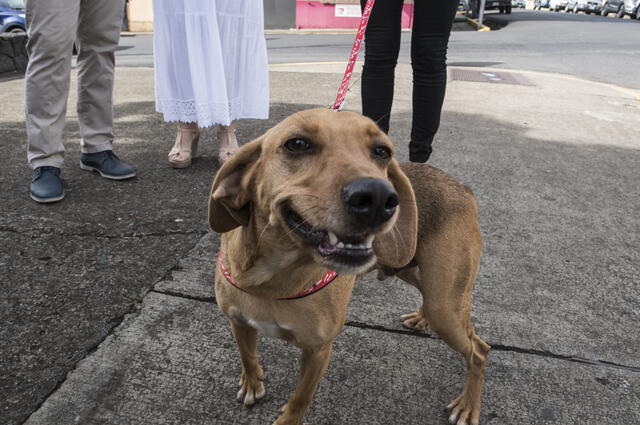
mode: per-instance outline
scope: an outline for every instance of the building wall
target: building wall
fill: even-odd
[[[314,28],[356,28],[359,21],[357,15],[360,0],[262,0],[264,4],[265,16],[265,29]],[[128,30],[135,32],[153,31],[153,23],[152,0],[134,0],[127,3]],[[402,26],[406,28],[411,26],[413,13],[413,0],[405,0],[402,21]],[[423,0],[427,1],[439,1],[437,0]]]
[[[360,21],[360,0],[296,0],[296,28],[303,29],[332,29],[336,28],[343,29],[356,29]],[[412,25],[413,13],[413,0],[405,0],[403,6],[401,26],[409,29]],[[438,0],[422,0],[425,1],[440,1]]]
[[[134,0],[127,3],[128,30],[134,32],[149,32],[153,31],[153,17],[152,0]]]
[[[296,0],[264,0],[265,29],[286,29],[295,28],[296,24]]]

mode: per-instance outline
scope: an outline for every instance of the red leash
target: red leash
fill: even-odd
[[[331,108],[334,111],[340,111],[343,106],[350,81],[357,58],[360,47],[362,43],[369,19],[375,0],[367,0],[366,4],[364,8],[358,30],[347,66],[336,98]]]

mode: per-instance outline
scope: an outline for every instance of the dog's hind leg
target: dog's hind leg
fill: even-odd
[[[423,310],[431,327],[449,346],[463,355],[467,365],[467,376],[463,391],[460,396],[447,406],[451,411],[449,423],[459,425],[479,425],[481,394],[484,382],[485,364],[490,347],[477,336],[471,322],[471,301],[473,285],[477,272],[481,250],[481,238],[476,221],[451,219],[440,229],[441,231],[422,243],[416,254],[419,266],[420,282],[420,289],[423,294]]]
[[[467,364],[467,377],[462,393],[452,402],[447,407],[450,411],[449,423],[459,425],[479,425],[479,420],[481,404],[481,395],[484,383],[485,365],[490,346],[477,336],[471,324],[459,327],[444,325],[435,327],[432,321],[432,328],[436,327],[436,331],[448,345],[463,355]]]
[[[248,325],[231,321],[232,331],[237,343],[239,349],[242,365],[242,372],[239,384],[240,389],[237,395],[237,399],[243,402],[246,407],[250,406],[265,395],[265,390],[263,382],[264,374],[262,369],[259,363],[257,350],[258,332],[256,329]]]
[[[318,384],[325,372],[331,356],[332,348],[332,344],[331,343],[315,348],[303,348],[300,364],[300,375],[296,389],[289,399],[287,403],[281,410],[282,413],[273,425],[302,425],[304,416],[310,405],[316,390]]]

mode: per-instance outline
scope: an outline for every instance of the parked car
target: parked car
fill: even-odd
[[[512,11],[512,0],[486,0],[485,5],[485,10],[493,10],[498,9],[499,13],[503,13],[510,14]],[[473,18],[477,18],[479,14],[480,4],[480,0],[469,0],[468,5],[470,11]],[[427,0],[430,1],[436,1],[434,0]]]
[[[5,32],[12,33],[25,32],[26,30],[25,15],[25,0],[0,0],[0,33]]]
[[[640,0],[624,0],[623,5],[621,11],[617,15],[618,18],[624,18],[625,15],[629,15],[632,19],[634,18],[640,20]]]
[[[515,8],[522,8],[522,9],[526,8],[526,0],[512,0],[512,7]]]
[[[534,0],[534,4],[533,8],[538,10],[542,10],[542,8],[549,8],[549,6],[550,0]]]
[[[604,0],[603,3],[601,12],[600,12],[602,16],[608,16],[609,13],[613,13],[621,17],[623,12],[624,0]]]
[[[549,5],[549,11],[558,11],[563,10],[565,9],[567,4],[567,0],[550,0]]]
[[[581,11],[588,14],[595,13],[600,13],[602,9],[602,4],[600,0],[568,0],[567,5],[565,9],[566,12],[570,12],[577,13]]]

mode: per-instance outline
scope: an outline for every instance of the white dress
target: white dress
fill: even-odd
[[[164,115],[165,122],[197,122],[199,127],[208,127],[216,124],[229,125],[231,121],[243,118],[267,119],[269,106],[268,67],[263,17],[263,0],[154,0],[154,49],[156,110]]]

